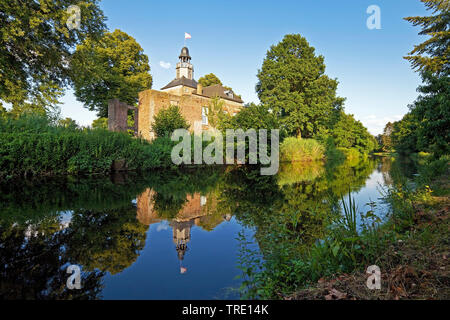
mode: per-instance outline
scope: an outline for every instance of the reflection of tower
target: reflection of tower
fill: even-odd
[[[184,259],[184,256],[188,248],[187,244],[190,240],[190,234],[191,228],[194,223],[192,219],[188,221],[179,222],[177,221],[172,221],[170,224],[173,230],[173,241],[176,246],[176,250],[178,254],[178,258],[180,261]]]

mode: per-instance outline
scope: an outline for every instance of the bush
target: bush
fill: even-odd
[[[324,158],[325,152],[325,148],[317,141],[313,139],[304,139],[293,137],[287,137],[283,142],[280,147],[281,162],[289,162],[312,161],[319,160]]]
[[[348,160],[353,160],[357,159],[366,154],[361,154],[358,149],[354,148],[337,148],[338,151],[345,155],[345,158]]]
[[[125,160],[126,165],[129,170],[145,170],[170,167],[172,165],[170,155],[173,144],[168,138],[160,138],[150,143],[144,140],[133,138],[125,133],[111,132],[99,129],[95,130],[58,127],[50,124],[45,118],[34,117],[28,117],[17,120],[0,120],[0,176],[10,176],[32,174],[82,174],[105,173],[110,172],[114,160]]]
[[[168,108],[162,110],[154,117],[154,121],[152,125],[152,129],[155,133],[157,137],[168,137],[172,134],[174,130],[179,129],[188,129],[190,126],[181,114],[178,106],[173,106],[173,105]]]

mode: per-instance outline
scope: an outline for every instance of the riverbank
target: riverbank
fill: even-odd
[[[66,127],[55,124],[45,117],[33,116],[24,116],[16,120],[10,119],[0,119],[0,179],[6,180],[17,177],[64,175],[83,175],[107,174],[115,170],[120,171],[124,170],[137,171],[173,167],[170,156],[172,148],[172,143],[169,138],[158,138],[151,142],[134,138],[124,133],[112,132],[101,129],[91,129],[72,127]]]
[[[314,284],[310,284],[292,294],[281,297],[287,300],[320,299],[333,300],[352,299],[350,300],[369,299],[394,300],[405,299],[450,299],[450,270],[449,255],[450,239],[449,235],[450,227],[450,191],[448,163],[445,171],[436,172],[436,168],[429,169],[437,164],[426,164],[422,169],[422,173],[415,182],[417,188],[413,191],[404,185],[394,186],[389,192],[386,199],[391,203],[393,212],[389,221],[376,230],[372,237],[380,240],[379,246],[368,248],[367,256],[372,258],[364,268],[359,267],[349,273],[336,273],[331,276],[321,278]],[[364,272],[370,264],[379,266],[381,273],[381,290],[369,290],[366,283],[369,275]],[[370,242],[366,235],[365,243]]]

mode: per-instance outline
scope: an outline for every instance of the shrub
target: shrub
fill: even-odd
[[[154,117],[154,121],[152,125],[152,130],[155,132],[157,137],[167,137],[171,135],[175,129],[188,129],[190,125],[186,121],[181,114],[178,106],[173,106],[173,105],[168,108],[162,110]]]
[[[105,173],[111,171],[112,163],[116,160],[124,160],[129,170],[146,170],[158,168],[166,168],[172,166],[170,154],[173,144],[168,138],[159,138],[150,143],[144,140],[133,138],[125,133],[110,132],[105,130],[97,130],[69,128],[60,127],[52,125],[44,119],[27,117],[17,120],[0,120],[0,176],[9,176],[29,174],[82,174]]]
[[[324,158],[325,148],[317,141],[313,139],[304,139],[293,137],[287,137],[283,142],[280,147],[281,162],[289,162],[312,161],[319,160]]]
[[[359,159],[359,158],[364,155],[362,154],[355,148],[337,148],[338,151],[342,152],[347,160],[352,160]]]

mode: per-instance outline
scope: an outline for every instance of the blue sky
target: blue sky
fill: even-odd
[[[328,75],[339,80],[338,94],[346,98],[346,112],[353,114],[366,125],[373,134],[380,134],[386,122],[400,119],[408,110],[407,106],[417,98],[416,88],[421,83],[418,74],[412,71],[408,62],[402,58],[417,44],[423,41],[423,37],[418,36],[419,29],[402,20],[405,16],[429,14],[419,0],[348,0],[342,1],[330,0],[264,1],[234,1],[195,1],[103,0],[101,6],[108,19],[107,24],[110,30],[120,29],[136,39],[149,57],[154,89],[160,89],[175,77],[175,65],[184,42],[184,32],[190,33],[193,37],[187,41],[195,71],[194,75],[196,79],[211,72],[216,74],[224,84],[232,87],[236,93],[241,94],[245,102],[259,102],[255,91],[256,75],[270,46],[281,41],[285,34],[300,33],[316,48],[316,53],[324,56]],[[82,125],[89,125],[96,116],[95,112],[87,111],[73,96],[70,90],[63,99],[62,116],[72,118]],[[381,10],[381,30],[369,30],[365,24],[369,16],[366,11],[370,5],[378,5]]]

